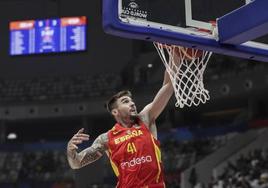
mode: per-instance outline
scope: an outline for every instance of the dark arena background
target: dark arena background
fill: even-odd
[[[116,92],[128,88],[133,94],[138,110],[151,101],[162,84],[164,67],[152,43],[148,42],[117,37],[105,34],[102,28],[102,0],[0,0],[0,154],[0,188],[111,188],[116,186],[116,179],[107,156],[103,156],[100,160],[79,170],[73,170],[69,167],[66,156],[66,146],[68,141],[80,128],[84,128],[90,136],[90,140],[80,145],[79,150],[88,147],[98,135],[111,129],[115,122],[104,106],[105,101]],[[209,188],[236,187],[247,188],[268,187],[268,98],[268,64],[249,60],[213,54],[204,75],[205,87],[210,91],[211,99],[206,103],[195,107],[175,108],[175,97],[169,102],[168,106],[157,120],[158,135],[161,145],[167,188]],[[10,22],[28,20],[41,20],[66,17],[82,17],[86,17],[85,34],[85,49],[76,51],[69,51],[53,53],[42,53],[18,55],[10,55],[10,48],[12,44],[9,27]],[[172,21],[179,22],[176,17],[185,14],[168,11],[170,15],[164,15],[160,18],[167,22]],[[19,50],[26,36],[17,35]],[[156,12],[162,8],[159,4],[160,0],[154,0]],[[199,15],[203,20],[208,17],[209,12],[204,12]],[[171,5],[176,5],[176,0],[164,0]],[[266,36],[259,40],[268,40]],[[208,9],[211,2],[207,0]],[[75,41],[81,40],[70,38]]]

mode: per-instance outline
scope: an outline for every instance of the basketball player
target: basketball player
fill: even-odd
[[[166,106],[173,93],[172,84],[166,71],[165,74],[163,84],[151,103],[150,103],[138,114],[135,104],[129,91],[122,91],[111,97],[111,99],[106,103],[107,109],[110,112],[117,122],[111,130],[98,136],[91,146],[78,153],[77,150],[78,149],[77,145],[89,139],[89,135],[82,132],[85,130],[81,129],[69,140],[67,148],[67,155],[69,164],[72,169],[78,169],[95,161],[101,157],[105,153],[108,155],[113,169],[118,179],[117,188],[164,188],[165,185],[163,177],[163,173],[160,149],[160,144],[157,138],[157,131],[155,121]]]

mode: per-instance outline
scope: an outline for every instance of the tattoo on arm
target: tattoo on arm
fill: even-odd
[[[82,151],[78,154],[81,157],[80,162],[80,166],[82,167],[95,161],[101,157],[107,149],[108,137],[107,133],[105,133],[96,138],[96,139],[90,147]]]

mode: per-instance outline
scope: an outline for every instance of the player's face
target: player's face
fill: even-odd
[[[128,96],[124,96],[120,97],[117,101],[117,108],[116,108],[118,112],[118,115],[122,117],[122,118],[130,116],[135,116],[137,115],[137,111],[136,106],[132,99]]]

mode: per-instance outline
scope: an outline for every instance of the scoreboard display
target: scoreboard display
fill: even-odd
[[[10,22],[9,26],[10,32],[10,55],[17,55],[38,54],[45,53],[68,52],[82,51],[86,50],[86,19],[85,15],[80,17],[67,17],[51,19],[39,20],[34,20],[16,21]]]

